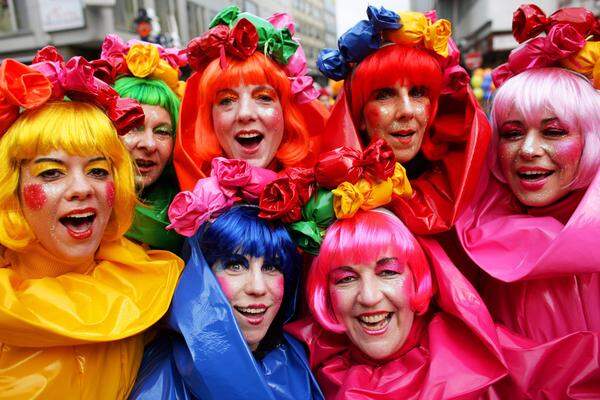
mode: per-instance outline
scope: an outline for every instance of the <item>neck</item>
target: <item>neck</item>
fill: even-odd
[[[527,213],[536,216],[550,216],[555,218],[563,224],[566,224],[579,204],[586,190],[576,190],[571,192],[561,199],[547,206],[541,207],[527,207]]]
[[[95,264],[93,255],[85,260],[71,260],[61,259],[50,253],[40,243],[35,243],[20,251],[6,250],[5,258],[9,261],[10,266],[22,279],[36,279],[48,277],[55,277],[72,272],[81,273],[85,274],[92,270]]]

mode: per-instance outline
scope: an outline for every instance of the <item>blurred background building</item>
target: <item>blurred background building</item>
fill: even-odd
[[[89,59],[98,58],[102,41],[108,33],[117,33],[126,40],[137,37],[134,21],[140,8],[145,8],[152,19],[153,33],[164,35],[170,42],[179,47],[184,46],[191,39],[206,31],[211,20],[223,7],[236,3],[242,10],[266,17],[276,12],[287,12],[292,14],[298,25],[297,34],[302,42],[313,76],[322,80],[317,73],[315,62],[320,48],[336,46],[335,0],[0,0],[0,59],[11,57],[24,62],[30,62],[38,49],[49,44],[56,46],[64,56],[82,55]]]
[[[494,67],[507,60],[509,51],[516,47],[517,43],[512,34],[512,14],[521,4],[531,2],[537,5],[549,15],[560,7],[586,7],[597,15],[600,11],[600,0],[537,0],[533,1],[513,0],[410,0],[411,9],[421,11],[436,9],[439,17],[449,19],[453,26],[453,36],[462,52],[463,62],[471,69],[479,67]]]

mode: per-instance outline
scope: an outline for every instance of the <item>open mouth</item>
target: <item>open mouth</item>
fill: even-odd
[[[517,172],[518,177],[523,180],[526,181],[532,182],[539,181],[553,174],[555,172],[553,171],[524,171],[520,172]]]
[[[249,132],[241,132],[236,135],[235,140],[243,147],[247,149],[253,149],[257,147],[261,143],[264,138],[264,135],[260,133],[255,131]]]
[[[394,313],[392,312],[383,312],[375,314],[364,314],[357,317],[357,319],[362,327],[367,333],[372,334],[380,334],[384,332],[388,325]]]
[[[415,130],[400,130],[390,133],[390,134],[393,138],[406,141],[412,139],[416,132]]]
[[[92,227],[96,217],[96,213],[93,211],[86,211],[88,212],[73,213],[59,218],[59,222],[66,228],[69,235],[76,239],[84,239],[90,237],[93,231]]]
[[[153,161],[145,159],[135,159],[135,162],[137,166],[139,171],[142,173],[148,172],[149,171],[157,165],[157,163]]]
[[[245,317],[250,324],[256,325],[260,324],[263,320],[268,308],[267,306],[250,306],[248,307],[234,306],[234,309],[243,316]]]

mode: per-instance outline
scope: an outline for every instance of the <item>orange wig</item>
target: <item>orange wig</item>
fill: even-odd
[[[213,60],[203,71],[194,73],[188,81],[181,108],[178,134],[174,151],[174,164],[182,190],[191,190],[198,179],[202,178],[209,174],[212,158],[224,155],[214,131],[213,126],[212,109],[219,91],[228,87],[235,87],[241,85],[271,85],[275,90],[282,107],[284,116],[284,133],[282,142],[274,157],[280,167],[299,166],[309,166],[315,156],[316,144],[309,132],[309,128],[322,130],[327,116],[320,110],[315,111],[316,102],[301,106],[294,101],[291,90],[291,83],[283,69],[260,52],[256,52],[248,58],[244,60],[227,57],[228,66],[222,70],[218,59]],[[320,121],[313,127],[315,114]],[[312,113],[305,112],[312,107]]]

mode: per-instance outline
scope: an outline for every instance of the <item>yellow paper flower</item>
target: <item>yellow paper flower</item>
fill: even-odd
[[[157,47],[150,44],[136,43],[129,50],[125,58],[128,68],[133,75],[140,78],[144,78],[153,73],[159,64],[160,58]]]
[[[576,54],[566,59],[561,60],[562,66],[584,75],[590,79],[596,89],[600,89],[600,42],[596,41],[587,41],[583,48]]]
[[[395,30],[386,30],[384,33],[384,38],[389,41],[399,44],[409,46],[413,46],[421,43],[423,39],[426,30],[429,25],[429,21],[425,16],[425,15],[419,12],[407,11],[409,12],[398,12],[402,25],[401,29]]]
[[[166,60],[160,59],[158,64],[156,68],[150,76],[150,78],[162,80],[164,82],[174,91],[177,89],[178,84],[179,80],[179,76],[178,71],[169,64]]]
[[[368,210],[382,206],[390,202],[393,188],[391,179],[372,184],[362,178],[357,184],[365,199],[361,207],[364,210]]]
[[[344,182],[331,192],[334,196],[333,205],[335,214],[338,219],[346,218],[350,218],[354,215],[364,202],[364,197],[359,188],[348,182]]]
[[[425,31],[424,40],[424,46],[428,49],[432,50],[444,57],[448,57],[448,41],[452,33],[450,20],[441,19],[429,25]]]
[[[390,178],[389,178],[392,183],[393,189],[393,193],[399,196],[406,197],[412,197],[413,191],[406,173],[405,169],[398,161],[395,165],[394,175]]]
[[[186,84],[184,81],[180,81],[179,80],[178,85],[175,91],[176,95],[181,99],[183,98],[185,92]]]

